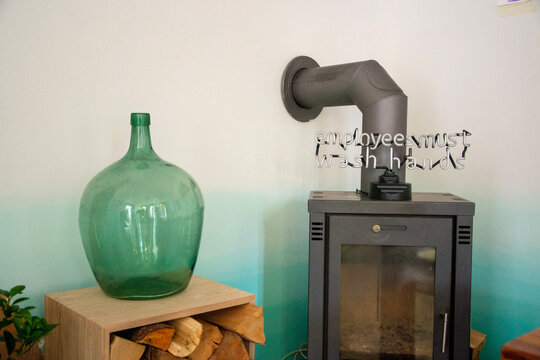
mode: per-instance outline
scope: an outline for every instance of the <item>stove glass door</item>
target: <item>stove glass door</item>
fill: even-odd
[[[356,360],[385,359],[414,359],[423,360],[448,359],[448,337],[444,329],[450,308],[451,244],[451,219],[416,218],[337,216],[330,223],[330,246],[329,265],[335,264],[335,270],[329,269],[329,351],[339,352],[339,359]],[[332,235],[335,226],[340,231],[349,228],[348,236],[337,242]],[[443,236],[440,227],[450,229],[448,235]],[[338,326],[331,326],[333,320]],[[329,355],[327,359],[338,358]]]

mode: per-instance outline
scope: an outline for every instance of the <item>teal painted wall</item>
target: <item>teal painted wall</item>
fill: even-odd
[[[279,359],[302,343],[306,342],[307,334],[307,284],[308,240],[307,234],[308,222],[307,206],[305,200],[309,193],[304,192],[275,194],[250,194],[239,192],[207,195],[207,222],[221,225],[205,230],[204,236],[206,240],[201,248],[201,257],[197,267],[198,274],[257,294],[257,304],[264,305],[266,340],[266,347],[257,346],[257,356],[263,359]]]
[[[528,196],[522,190],[515,194],[508,194],[501,199],[495,200],[487,196],[478,199],[478,215],[475,220],[475,244],[473,254],[472,326],[488,334],[489,344],[485,351],[485,359],[494,359],[500,357],[500,346],[509,340],[540,327],[540,262],[538,258],[540,251],[538,236],[540,232],[538,196],[533,202],[534,195],[529,202],[524,199]],[[521,193],[523,197],[517,201],[516,196]]]
[[[349,131],[360,125],[360,115],[355,108],[326,108],[316,121],[301,124],[291,119],[283,107],[278,87],[282,71],[292,57],[306,53],[325,65],[376,58],[409,96],[409,133],[425,133],[470,130],[472,144],[463,171],[408,172],[414,191],[450,191],[477,203],[474,225],[472,327],[489,336],[482,359],[496,359],[504,342],[540,326],[539,195],[535,190],[540,176],[537,163],[540,104],[540,11],[504,19],[497,14],[494,1],[334,1],[321,0],[196,2],[104,0],[83,3],[70,1],[7,0],[0,2],[0,289],[24,283],[39,314],[43,314],[42,297],[45,293],[95,285],[80,240],[77,225],[78,202],[85,185],[97,172],[123,155],[128,145],[130,111],[148,111],[153,115],[152,136],[157,154],[189,171],[198,181],[206,200],[206,217],[196,274],[257,294],[257,303],[265,307],[267,347],[257,347],[257,360],[279,359],[306,341],[308,221],[306,200],[310,190],[353,190],[359,183],[359,174],[352,170],[315,168],[314,137],[318,131]]]

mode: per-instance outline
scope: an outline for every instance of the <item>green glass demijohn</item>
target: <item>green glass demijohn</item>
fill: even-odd
[[[182,169],[161,159],[152,149],[149,130],[150,116],[145,113],[133,113],[131,117],[131,142],[128,152],[123,158],[104,169],[91,180],[84,191],[80,204],[79,221],[80,233],[88,261],[95,277],[102,290],[109,296],[124,299],[147,299],[163,297],[180,292],[186,288],[192,275],[198,253],[203,222],[204,204],[200,190],[194,179]]]

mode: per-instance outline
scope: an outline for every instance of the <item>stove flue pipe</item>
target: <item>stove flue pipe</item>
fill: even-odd
[[[362,127],[362,133],[377,134],[391,134],[392,138],[397,134],[406,134],[407,122],[407,97],[379,63],[373,60],[347,64],[321,67],[312,59],[306,56],[300,56],[293,59],[286,67],[282,80],[282,97],[288,111],[296,120],[304,122],[311,120],[318,116],[323,107],[334,106],[356,105],[363,114]],[[375,155],[377,166],[391,167],[391,150],[394,158],[404,159],[406,151],[405,146],[398,146],[393,144],[389,146],[379,145],[376,150],[369,149],[369,155]],[[373,168],[373,158],[368,162],[369,168],[363,167],[361,174],[361,192],[369,193],[370,183],[378,181],[384,170]],[[392,168],[399,177],[401,182],[405,182],[405,165],[397,169],[398,160],[393,160]],[[362,147],[362,154],[366,156],[366,149]]]

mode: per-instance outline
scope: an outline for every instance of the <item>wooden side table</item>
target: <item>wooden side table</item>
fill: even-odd
[[[502,347],[501,352],[501,360],[540,360],[540,328],[537,329],[508,342]]]
[[[193,276],[188,288],[179,294],[161,299],[140,301],[141,300],[120,300],[106,296],[99,287],[95,287],[49,294],[45,295],[45,316],[48,322],[61,324],[46,338],[46,360],[109,360],[110,342],[111,333],[132,328],[159,322],[167,321],[249,303],[255,303],[255,295],[199,277]],[[254,344],[250,344],[248,350],[250,359],[254,360]]]

